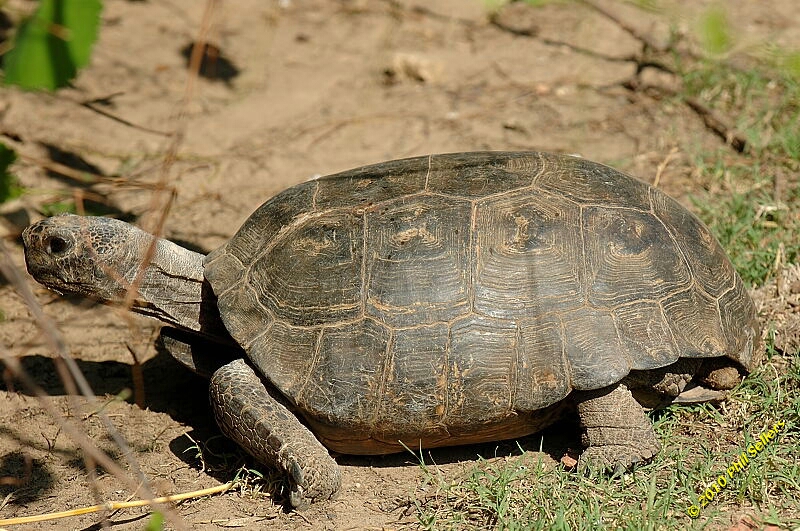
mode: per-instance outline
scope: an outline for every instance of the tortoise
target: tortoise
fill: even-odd
[[[332,497],[340,487],[340,472],[329,452],[365,455],[518,438],[538,431],[560,418],[577,416],[583,433],[579,468],[627,469],[654,456],[660,447],[644,408],[650,403],[715,398],[760,363],[760,331],[754,305],[729,259],[706,226],[680,204],[652,186],[606,166],[577,157],[533,152],[477,152],[433,155],[386,162],[304,182],[273,197],[257,209],[229,241],[205,257],[115,219],[61,215],[28,226],[23,235],[27,269],[38,282],[58,292],[73,292],[105,302],[121,302],[133,286],[132,310],[165,321],[164,344],[184,365],[210,376],[210,401],[220,429],[262,463],[280,469],[289,480],[291,505],[299,507]]]

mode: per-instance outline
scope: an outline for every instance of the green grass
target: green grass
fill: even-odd
[[[774,276],[777,268],[797,261],[800,254],[800,119],[800,50],[784,49],[767,42],[745,46],[737,42],[723,4],[715,4],[697,19],[698,33],[696,37],[711,57],[701,58],[673,49],[660,59],[674,71],[680,86],[676,100],[692,98],[713,111],[746,140],[746,151],[740,155],[714,138],[719,147],[710,149],[708,143],[686,137],[680,139],[679,149],[689,155],[694,166],[692,175],[694,209],[717,236],[746,283],[751,286],[761,285]]]
[[[800,234],[800,219],[797,215],[800,204],[800,189],[795,187],[788,192],[785,202],[777,202],[762,188],[749,193],[735,192],[727,194],[707,195],[702,199],[695,198],[694,205],[701,218],[705,221],[727,251],[737,270],[747,285],[760,285],[772,278],[782,264],[799,262],[800,258],[800,238],[791,238],[791,234]]]
[[[800,524],[800,464],[795,456],[800,442],[798,423],[800,416],[800,364],[797,359],[776,356],[771,363],[760,368],[733,391],[730,399],[718,409],[707,405],[675,406],[653,414],[656,433],[664,448],[653,462],[620,476],[583,476],[536,454],[477,461],[459,478],[446,478],[435,466],[421,464],[425,479],[416,496],[417,522],[425,529],[567,529],[571,530],[610,529],[717,529],[730,525],[731,513],[747,512],[757,522],[794,528]],[[743,471],[727,475],[728,466],[762,433],[780,419],[786,422],[785,428],[770,445],[750,459]],[[721,475],[725,476],[727,483],[700,512],[695,520],[686,513],[689,508],[700,505],[700,494]],[[776,374],[775,365],[786,368],[785,374]]]
[[[773,48],[758,49],[758,55],[739,57],[736,68],[723,61],[703,60],[692,63],[679,61],[685,96],[697,98],[720,115],[731,119],[733,127],[747,138],[747,152],[738,156],[726,147],[714,150],[688,146],[686,150],[693,154],[700,185],[710,191],[695,197],[695,209],[719,239],[745,281],[750,285],[759,285],[769,280],[782,265],[797,262],[800,255],[800,172],[800,70],[795,63],[800,52]]]
[[[788,52],[773,51],[761,59],[751,58],[748,62],[754,64],[763,59],[764,65],[745,68],[732,67],[723,62],[707,60],[689,65],[681,64],[680,69],[685,95],[697,98],[724,115],[732,118],[736,129],[744,133],[750,145],[750,153],[757,158],[767,158],[773,162],[786,163],[797,162],[800,157],[800,72],[796,72],[791,63],[782,58],[793,56]]]

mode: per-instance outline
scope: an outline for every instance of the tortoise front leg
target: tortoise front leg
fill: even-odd
[[[592,391],[576,392],[576,403],[581,426],[584,430],[582,441],[585,448],[579,459],[579,470],[588,467],[611,470],[629,469],[632,465],[651,459],[660,449],[660,445],[656,438],[651,422],[629,390],[623,383]]]
[[[342,483],[339,468],[326,449],[304,425],[274,396],[275,392],[268,388],[249,365],[241,358],[221,367],[213,374],[210,385],[211,402],[217,422],[224,433],[236,442],[262,463],[277,468],[287,474],[291,486],[290,501],[294,508],[304,508],[314,501],[329,499],[337,493]]]

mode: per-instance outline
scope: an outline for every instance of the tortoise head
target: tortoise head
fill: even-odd
[[[59,293],[73,293],[106,302],[121,301],[125,296],[126,290],[134,278],[154,237],[133,226],[118,220],[100,217],[87,217],[72,215],[61,215],[43,220],[28,227],[22,234],[27,270],[38,282]]]
[[[132,310],[188,330],[211,329],[210,334],[227,337],[216,307],[216,300],[204,291],[203,255],[156,237],[132,225],[111,218],[62,215],[43,220],[27,228],[22,234],[28,271],[38,282],[57,292],[77,294],[107,303],[122,303],[139,275],[137,290],[128,301]]]

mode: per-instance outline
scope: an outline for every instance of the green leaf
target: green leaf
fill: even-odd
[[[703,43],[706,49],[713,54],[720,54],[731,48],[732,40],[728,21],[724,11],[717,7],[714,7],[705,12],[700,21],[700,30]]]
[[[48,217],[66,213],[76,214],[76,207],[73,200],[65,200],[41,205],[40,208],[42,214]]]
[[[5,83],[17,85],[25,89],[39,89],[54,90],[65,85],[76,76],[78,70],[88,64],[92,46],[96,40],[102,6],[101,0],[41,0],[39,6],[33,15],[21,23],[17,30],[13,47],[5,56]]]
[[[12,199],[21,195],[22,189],[19,185],[16,179],[8,170],[10,166],[16,159],[16,155],[14,151],[0,142],[0,203]]]
[[[145,528],[145,531],[162,531],[164,528],[164,515],[160,512],[156,511],[150,514],[150,518]]]

